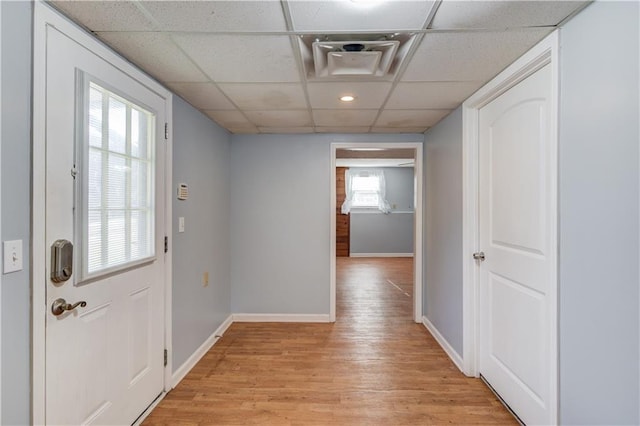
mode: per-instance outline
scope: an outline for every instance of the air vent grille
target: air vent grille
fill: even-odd
[[[306,35],[300,36],[299,43],[307,77],[310,80],[340,79],[345,80],[392,80],[399,67],[415,38],[415,35],[406,33],[393,33],[391,34],[362,34],[352,35],[342,34],[320,35]]]
[[[349,42],[333,41],[325,42],[317,41],[312,44],[315,74],[318,78],[349,75],[354,76],[372,76],[381,77],[387,74],[395,56],[400,42],[394,40],[390,41],[365,41]],[[354,45],[358,48],[353,49]]]

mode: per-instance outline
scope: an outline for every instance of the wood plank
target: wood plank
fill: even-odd
[[[345,246],[343,239],[339,244],[336,240],[336,257],[348,257],[350,254],[350,215],[343,215],[341,212],[341,207],[346,198],[345,183],[347,167],[336,167],[336,237],[347,237]]]
[[[183,424],[258,425],[371,425],[470,424],[499,425],[518,424],[480,380],[466,377],[460,373],[426,329],[412,321],[412,258],[337,258],[337,320],[335,324],[259,323],[235,323],[176,388],[170,392],[145,421],[144,425]]]

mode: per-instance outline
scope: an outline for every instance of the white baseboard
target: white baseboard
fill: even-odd
[[[172,388],[175,388],[180,382],[198,362],[209,350],[225,332],[233,322],[233,315],[230,315],[215,331],[172,375]]]
[[[414,253],[351,253],[350,252],[349,257],[414,257]]]
[[[326,323],[330,322],[330,314],[247,314],[240,313],[238,314],[233,314],[233,322],[286,322],[319,323]]]
[[[423,315],[422,320],[423,324],[432,335],[435,339],[440,345],[459,370],[464,373],[463,366],[463,361],[461,357],[449,343],[441,334],[433,324]]]

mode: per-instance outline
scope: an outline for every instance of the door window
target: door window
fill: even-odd
[[[82,279],[92,278],[150,260],[155,255],[154,244],[154,145],[155,114],[93,81],[87,77],[84,86],[83,106],[80,110],[83,131],[79,151],[84,159],[78,163],[85,165],[80,184],[80,196],[77,200],[77,211],[81,211],[78,241],[81,245]]]

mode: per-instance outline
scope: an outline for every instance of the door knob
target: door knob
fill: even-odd
[[[67,303],[65,299],[59,298],[54,301],[51,309],[53,314],[56,316],[63,314],[65,311],[69,311],[73,310],[79,306],[84,307],[88,304],[84,301],[82,301],[72,304]]]
[[[484,252],[475,252],[477,253],[473,253],[473,259],[476,260],[484,261],[485,260],[485,256]]]

